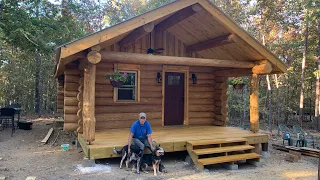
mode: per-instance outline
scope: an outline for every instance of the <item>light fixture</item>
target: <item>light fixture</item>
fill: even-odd
[[[197,78],[196,74],[192,73],[192,77],[191,78],[193,82],[193,84],[197,84]]]
[[[157,72],[157,77],[158,83],[161,83],[162,81],[162,77],[160,72]]]

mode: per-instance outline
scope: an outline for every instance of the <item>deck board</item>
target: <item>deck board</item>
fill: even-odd
[[[268,142],[268,136],[265,134],[253,133],[246,130],[242,130],[238,128],[230,127],[208,126],[167,126],[163,127],[153,127],[153,131],[152,135],[153,141],[155,141],[159,144],[164,148],[166,152],[181,151],[185,151],[187,141],[208,140],[228,138],[244,138],[248,139],[248,144],[255,144],[264,143]],[[97,130],[95,136],[95,140],[92,145],[87,145],[87,147],[82,149],[88,151],[90,148],[90,156],[97,159],[101,158],[105,158],[118,157],[113,154],[112,148],[116,147],[120,149],[122,146],[126,145],[129,133],[129,128],[122,128],[124,129],[119,129]],[[79,134],[79,140],[83,141],[82,134]]]

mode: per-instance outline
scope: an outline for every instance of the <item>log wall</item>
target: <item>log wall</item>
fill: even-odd
[[[77,96],[79,92],[78,93],[80,75],[80,71],[77,64],[70,64],[66,66],[66,69],[64,73],[65,76],[64,87],[64,130],[69,131],[76,131],[78,127],[78,123],[79,119],[77,115],[79,109]]]
[[[134,121],[138,119],[138,114],[145,111],[148,120],[153,127],[162,125],[162,83],[157,83],[157,72],[162,72],[163,67],[160,65],[140,65],[140,102],[114,102],[114,90],[106,76],[114,72],[114,64],[102,61],[96,65],[95,107],[96,129],[105,129],[130,127]],[[225,125],[228,120],[227,107],[227,78],[219,77],[215,77],[215,71],[213,67],[189,67],[189,100],[188,125]],[[81,84],[83,83],[83,75],[81,61],[79,59],[80,65],[69,66],[65,72],[64,102],[65,112],[65,130],[82,132],[82,104],[83,88]],[[160,35],[155,37],[155,33],[152,32],[151,48],[165,48],[163,55],[174,56],[197,57],[196,53],[186,54],[186,45],[177,38],[165,30]],[[145,54],[150,45],[150,33],[130,45],[125,47],[120,47],[116,44],[103,48],[108,51],[118,51]],[[194,72],[197,77],[197,83],[193,84],[191,78]],[[154,42],[154,38],[162,37],[161,41]]]
[[[57,89],[58,87],[57,98],[57,113],[61,115],[65,112],[63,111],[64,109],[64,84],[63,79],[59,79],[58,82]]]

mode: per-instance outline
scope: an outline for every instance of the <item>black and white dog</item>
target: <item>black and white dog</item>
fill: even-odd
[[[121,168],[122,168],[123,161],[126,159],[126,168],[130,167],[129,166],[129,163],[135,161],[137,162],[137,173],[140,173],[139,170],[140,163],[141,159],[142,154],[143,156],[143,152],[140,152],[140,151],[139,147],[135,146],[131,146],[131,150],[129,154],[128,151],[128,145],[126,145],[119,151],[118,152],[114,146],[114,148],[113,150],[115,154],[120,155],[121,155],[120,169]]]
[[[141,167],[143,171],[145,171],[149,168],[147,167],[152,167],[152,168],[154,172],[154,176],[156,176],[160,173],[158,172],[167,172],[164,167],[161,159],[165,152],[163,148],[159,146],[156,146],[155,150],[150,154],[145,154],[142,159],[141,162]]]

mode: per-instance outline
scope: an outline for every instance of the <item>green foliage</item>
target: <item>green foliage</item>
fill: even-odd
[[[245,83],[242,77],[234,77],[230,79],[229,82],[230,85],[243,84]]]
[[[125,72],[121,72],[117,71],[113,73],[114,74],[108,75],[106,77],[106,78],[112,81],[117,81],[126,82],[127,80],[127,73]]]

